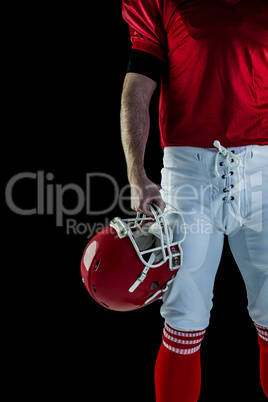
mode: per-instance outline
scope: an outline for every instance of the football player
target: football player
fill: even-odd
[[[167,202],[182,212],[188,234],[183,244],[184,262],[175,279],[163,297],[161,313],[165,320],[162,344],[157,358],[155,372],[156,402],[193,402],[198,400],[201,385],[200,346],[209,322],[215,276],[221,259],[224,236],[228,236],[229,244],[246,286],[248,301],[248,311],[257,329],[260,351],[260,376],[264,393],[268,397],[268,116],[268,1],[262,0],[123,0],[123,18],[129,23],[132,51],[122,93],[121,118],[122,141],[127,164],[128,177],[132,190],[132,208],[151,217],[150,204],[156,203],[163,212]],[[158,84],[160,85],[159,120],[161,143],[164,152],[161,187],[161,191],[147,176],[144,167],[144,155],[149,132],[150,120],[149,109],[151,98]]]

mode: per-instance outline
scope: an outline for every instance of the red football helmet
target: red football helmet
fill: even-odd
[[[181,244],[185,237],[183,232],[180,241],[172,242],[174,226],[181,222],[180,228],[185,228],[182,216],[175,208],[168,205],[163,214],[157,205],[151,206],[154,218],[138,215],[133,219],[124,219],[116,218],[111,221],[110,225],[96,234],[88,244],[84,252],[81,263],[81,273],[84,284],[90,295],[100,304],[109,309],[117,311],[131,311],[147,305],[160,298],[174,279],[182,263],[182,253]]]

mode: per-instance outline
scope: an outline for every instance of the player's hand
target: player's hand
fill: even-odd
[[[140,177],[134,182],[130,183],[131,185],[131,207],[135,212],[140,212],[150,217],[154,217],[149,206],[150,204],[154,203],[159,206],[159,207],[163,213],[166,206],[162,198],[161,194],[156,184],[151,181],[145,175],[144,177]]]

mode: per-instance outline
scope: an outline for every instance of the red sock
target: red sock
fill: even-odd
[[[256,326],[258,333],[258,340],[260,348],[260,377],[263,390],[267,398],[268,398],[268,328],[263,327],[256,324],[254,325]]]
[[[200,346],[206,330],[188,332],[175,330],[166,323],[163,334],[163,342],[159,351],[157,358],[155,370],[155,380],[156,402],[197,402],[200,393],[201,381]]]

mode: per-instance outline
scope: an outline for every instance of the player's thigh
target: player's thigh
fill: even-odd
[[[250,316],[257,324],[268,327],[268,177],[267,173],[263,172],[262,186],[259,186],[258,200],[251,205],[251,214],[249,218],[237,232],[229,236],[229,242],[231,250],[244,279],[247,291],[248,301],[248,308]]]
[[[174,328],[187,331],[204,329],[208,326],[212,302],[214,282],[222,252],[223,242],[223,234],[215,230],[211,221],[209,193],[203,190],[209,186],[206,167],[200,151],[186,147],[182,148],[165,148],[164,166],[162,170],[161,193],[165,201],[180,210],[185,221],[186,238],[182,244],[183,256],[182,266],[168,291],[163,297],[161,312],[167,323]],[[174,240],[181,240],[182,234],[180,230],[174,234]]]
[[[209,323],[210,313],[212,306],[213,290],[215,277],[219,264],[222,252],[223,244],[223,234],[215,231],[210,224],[210,231],[203,228],[198,220],[190,219],[186,219],[187,234],[185,240],[182,244],[183,254],[183,262],[182,266],[170,288],[163,298],[163,304],[161,308],[161,314],[172,327],[186,331],[203,329],[207,327]]]

